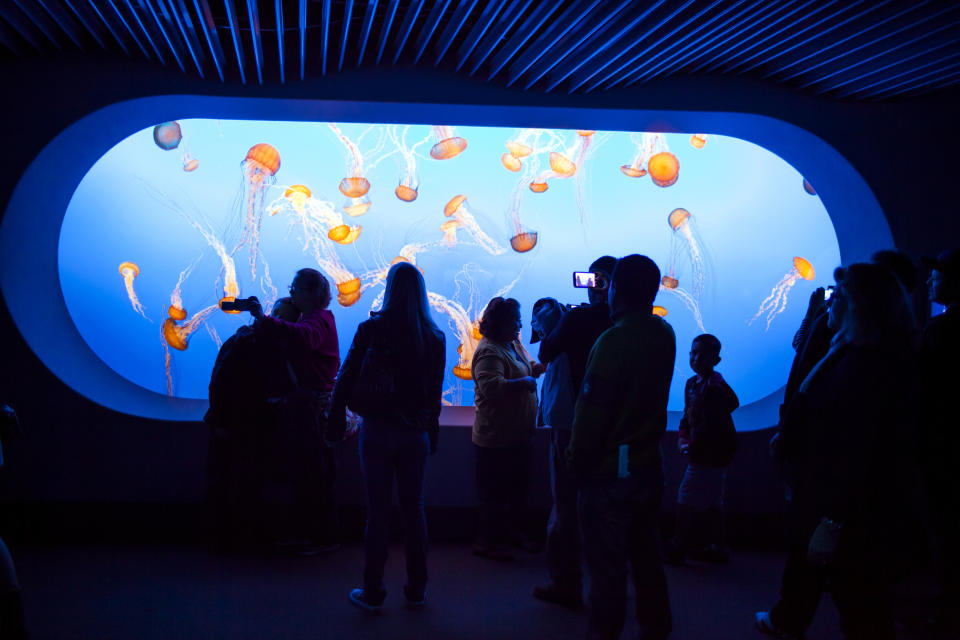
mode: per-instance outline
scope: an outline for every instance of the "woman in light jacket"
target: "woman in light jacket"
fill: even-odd
[[[472,373],[475,384],[476,415],[472,435],[477,457],[476,477],[479,502],[479,529],[474,551],[475,555],[500,560],[510,560],[513,556],[502,546],[508,542],[532,550],[533,545],[523,533],[522,520],[525,515],[525,494],[529,481],[533,434],[536,425],[537,403],[537,386],[534,376],[540,373],[540,365],[534,362],[519,341],[521,324],[520,305],[515,299],[496,297],[488,303],[480,323],[481,339],[472,359]]]
[[[367,610],[378,610],[387,595],[382,580],[388,552],[393,479],[396,475],[405,536],[407,583],[403,589],[408,605],[417,606],[424,604],[427,579],[427,531],[424,510],[423,489],[427,455],[435,452],[438,439],[445,352],[445,337],[431,317],[423,278],[417,268],[408,263],[398,263],[390,269],[386,281],[383,309],[359,326],[335,385],[327,440],[342,440],[345,429],[345,408],[348,404],[363,416],[359,437],[359,449],[366,491],[367,523],[365,535],[365,565],[363,587],[351,591],[349,598],[354,605]],[[375,361],[392,388],[385,398],[354,398],[365,361]]]

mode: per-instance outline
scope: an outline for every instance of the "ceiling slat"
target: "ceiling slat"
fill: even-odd
[[[263,84],[263,54],[258,5],[257,0],[246,0],[248,18],[250,29],[251,45],[254,57],[254,61],[257,74],[258,84]]]
[[[170,4],[170,13],[179,30],[184,44],[201,78],[205,77],[203,69],[203,65],[204,59],[203,52],[197,40],[193,25],[188,11],[182,0],[167,0]]]
[[[179,54],[170,34],[170,30],[165,28],[164,24],[161,20],[151,0],[141,0],[149,15],[152,18],[153,24],[159,32],[177,64],[182,71],[186,70]]]
[[[298,7],[298,24],[300,60],[300,76],[301,82],[305,77],[306,43],[307,27],[307,0],[299,0]]]
[[[560,7],[560,3],[540,3],[520,26],[514,36],[500,48],[499,52],[492,58],[492,69],[487,80],[493,79],[513,57],[523,50],[528,42],[542,25],[550,20],[552,16]]]
[[[508,0],[491,0],[485,4],[480,16],[473,28],[464,39],[458,51],[457,56],[456,70],[459,71],[490,28],[494,21],[506,5]]]
[[[93,38],[100,45],[101,49],[107,50],[106,45],[92,21],[90,16],[85,13],[85,6],[80,4],[78,0],[61,0],[71,12],[76,19]]]
[[[837,94],[838,99],[858,94],[869,95],[878,91],[877,87],[888,84],[895,83],[896,85],[908,83],[921,78],[943,73],[947,70],[958,65],[955,63],[947,63],[948,60],[953,60],[960,57],[960,50],[924,64],[905,69],[898,74],[885,76],[880,79],[865,85],[859,85]],[[919,72],[930,67],[937,67],[920,75]],[[898,82],[894,82],[902,78],[906,78]]]
[[[380,64],[388,37],[398,8],[399,0],[390,0],[386,11],[386,15],[382,25],[378,45],[378,51],[376,59],[376,65]]]
[[[234,0],[224,0],[225,7],[235,55],[241,79],[241,83],[246,84],[246,78],[243,46],[240,35],[239,25],[239,21]]]
[[[511,4],[498,18],[475,48],[473,55],[475,55],[474,63],[469,72],[470,77],[475,75],[480,68],[492,55],[505,36],[528,11],[534,0],[512,0]]]
[[[202,32],[215,67],[221,82],[224,82],[224,71],[226,64],[225,56],[216,29],[216,25],[209,5],[208,0],[193,0],[195,10],[198,16],[199,25]]]
[[[438,39],[436,55],[433,65],[437,67],[452,44],[453,40],[461,30],[467,18],[473,10],[477,3],[477,0],[460,0],[457,7],[454,11],[453,15]]]
[[[13,2],[20,10],[50,42],[54,44],[57,49],[63,49],[54,32],[55,25],[50,22],[38,9],[36,5],[32,4],[31,0],[13,0]]]
[[[349,33],[349,29],[352,18],[353,6],[353,0],[346,0],[344,3],[344,13],[342,21],[342,32],[340,42],[338,64],[338,71],[342,71],[347,41]]]
[[[98,5],[96,0],[86,0],[89,6],[110,33],[113,38],[119,45],[126,55],[130,55],[129,50],[120,34]]]
[[[33,35],[31,26],[27,24],[28,20],[17,13],[15,8],[4,3],[0,3],[0,16],[6,21],[14,31],[37,51],[42,51],[42,48]]]
[[[507,78],[507,86],[511,85],[537,62],[547,55],[556,56],[554,49],[561,40],[588,18],[600,3],[600,0],[591,0],[587,2],[575,3],[554,19],[536,40],[527,45],[526,51],[516,58],[515,62],[511,65]]]
[[[282,0],[275,0],[274,6],[275,12],[276,32],[278,47],[278,62],[281,84],[285,83],[285,68],[284,33],[283,10],[283,5]]]
[[[437,0],[428,15],[425,23],[422,27],[416,40],[416,52],[414,62],[419,62],[440,21],[450,4],[450,0]]]
[[[361,31],[360,45],[360,49],[357,60],[357,65],[360,66],[362,62],[378,5],[378,0],[368,0]]]
[[[889,97],[893,95],[913,94],[924,88],[930,89],[934,89],[951,85],[960,82],[960,65],[953,70],[939,72],[933,77],[925,77],[911,78],[910,80],[870,96],[876,98],[883,97]]]
[[[394,42],[395,51],[393,60],[393,64],[396,64],[412,31],[414,25],[424,5],[424,0],[413,0],[409,6],[402,22],[399,28],[397,36]]]
[[[123,0],[126,8],[139,28],[140,32],[143,34],[154,53],[163,65],[166,65],[166,61],[163,55],[140,16],[133,6],[131,0]]]
[[[329,40],[329,28],[330,22],[331,4],[330,0],[323,0],[321,7],[321,75],[325,76],[326,74]]]
[[[17,45],[18,33],[15,29],[1,21],[0,22],[0,43],[15,55],[21,55],[21,48]]]

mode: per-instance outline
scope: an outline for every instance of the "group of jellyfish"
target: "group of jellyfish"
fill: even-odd
[[[452,197],[443,208],[444,220],[439,226],[442,239],[403,246],[393,260],[359,276],[347,269],[335,247],[353,244],[361,234],[362,226],[346,223],[341,212],[350,218],[362,216],[371,209],[369,172],[378,161],[395,153],[400,157],[400,175],[394,194],[402,202],[414,202],[419,195],[418,149],[429,144],[429,158],[448,161],[462,154],[468,142],[451,127],[433,126],[428,137],[411,143],[407,139],[410,127],[392,126],[380,131],[373,150],[363,153],[361,145],[370,128],[354,140],[349,137],[333,122],[327,125],[345,148],[346,170],[337,188],[347,199],[339,209],[333,203],[314,196],[310,188],[302,184],[288,185],[274,202],[264,202],[280,168],[280,153],[269,143],[253,144],[241,163],[243,184],[240,237],[229,250],[213,231],[191,221],[221,260],[222,298],[188,318],[179,292],[193,265],[182,272],[173,291],[161,331],[164,344],[167,392],[173,394],[170,349],[185,351],[192,335],[224,303],[240,296],[233,257],[241,247],[247,246],[251,277],[255,281],[258,262],[262,262],[268,279],[268,268],[258,252],[264,212],[271,218],[283,212],[300,231],[304,251],[313,255],[318,266],[334,280],[339,305],[348,307],[358,302],[365,290],[383,282],[390,267],[400,261],[416,264],[416,254],[436,246],[452,247],[458,244],[458,231],[464,231],[472,244],[496,256],[507,250],[482,228],[463,194]],[[516,253],[527,253],[537,246],[539,232],[526,228],[520,221],[521,203],[525,191],[540,194],[548,190],[550,181],[575,178],[582,219],[582,184],[595,130],[575,130],[572,140],[546,129],[522,129],[505,144],[507,150],[499,160],[506,170],[522,174],[513,191],[507,219],[514,229],[508,243]],[[668,262],[660,286],[660,293],[678,298],[692,315],[700,331],[705,331],[700,305],[706,278],[703,244],[689,211],[678,207],[670,212],[667,219],[672,235]],[[630,179],[648,176],[657,187],[668,187],[678,182],[680,161],[668,148],[663,133],[630,134],[636,154],[619,170]],[[430,306],[447,315],[460,342],[453,375],[462,380],[471,380],[470,361],[480,337],[477,318],[459,302],[428,291]],[[749,324],[766,315],[766,328],[785,309],[790,288],[801,279],[813,280],[814,267],[803,257],[794,257],[794,268],[774,287]],[[179,122],[164,122],[153,128],[154,143],[163,150],[181,149],[182,170],[193,173],[200,163],[188,152]],[[119,267],[133,311],[147,318],[133,286],[140,269],[134,262],[124,262]],[[690,283],[682,287],[677,274],[682,260],[689,261]],[[689,141],[694,148],[702,149],[708,140],[706,134],[694,134]],[[666,307],[655,304],[653,314],[667,316]],[[815,196],[812,185],[804,179],[803,190]],[[393,143],[390,153],[381,153],[387,142]],[[208,330],[219,344],[215,331],[208,325]],[[372,304],[382,303],[382,291]]]

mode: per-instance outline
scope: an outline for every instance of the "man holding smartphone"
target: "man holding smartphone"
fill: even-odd
[[[580,535],[577,508],[578,493],[573,479],[566,466],[564,454],[570,439],[570,424],[551,424],[551,481],[554,503],[548,527],[547,558],[551,581],[547,586],[534,588],[533,596],[541,600],[576,609],[582,608],[582,571],[580,559]],[[565,314],[547,335],[540,335],[539,361],[546,365],[566,354],[570,373],[571,405],[575,404],[583,379],[589,353],[598,337],[612,325],[607,298],[607,291],[616,259],[610,256],[602,256],[592,263],[587,274],[582,273],[579,281],[575,278],[574,285],[579,287],[592,281],[593,287],[587,287],[589,304],[575,307]]]

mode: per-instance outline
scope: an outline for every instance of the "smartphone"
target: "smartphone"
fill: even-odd
[[[597,288],[597,281],[596,274],[592,272],[573,272],[573,285],[577,288]]]
[[[834,286],[830,286],[824,289],[824,300],[825,302],[830,300],[834,293],[835,288]]]

